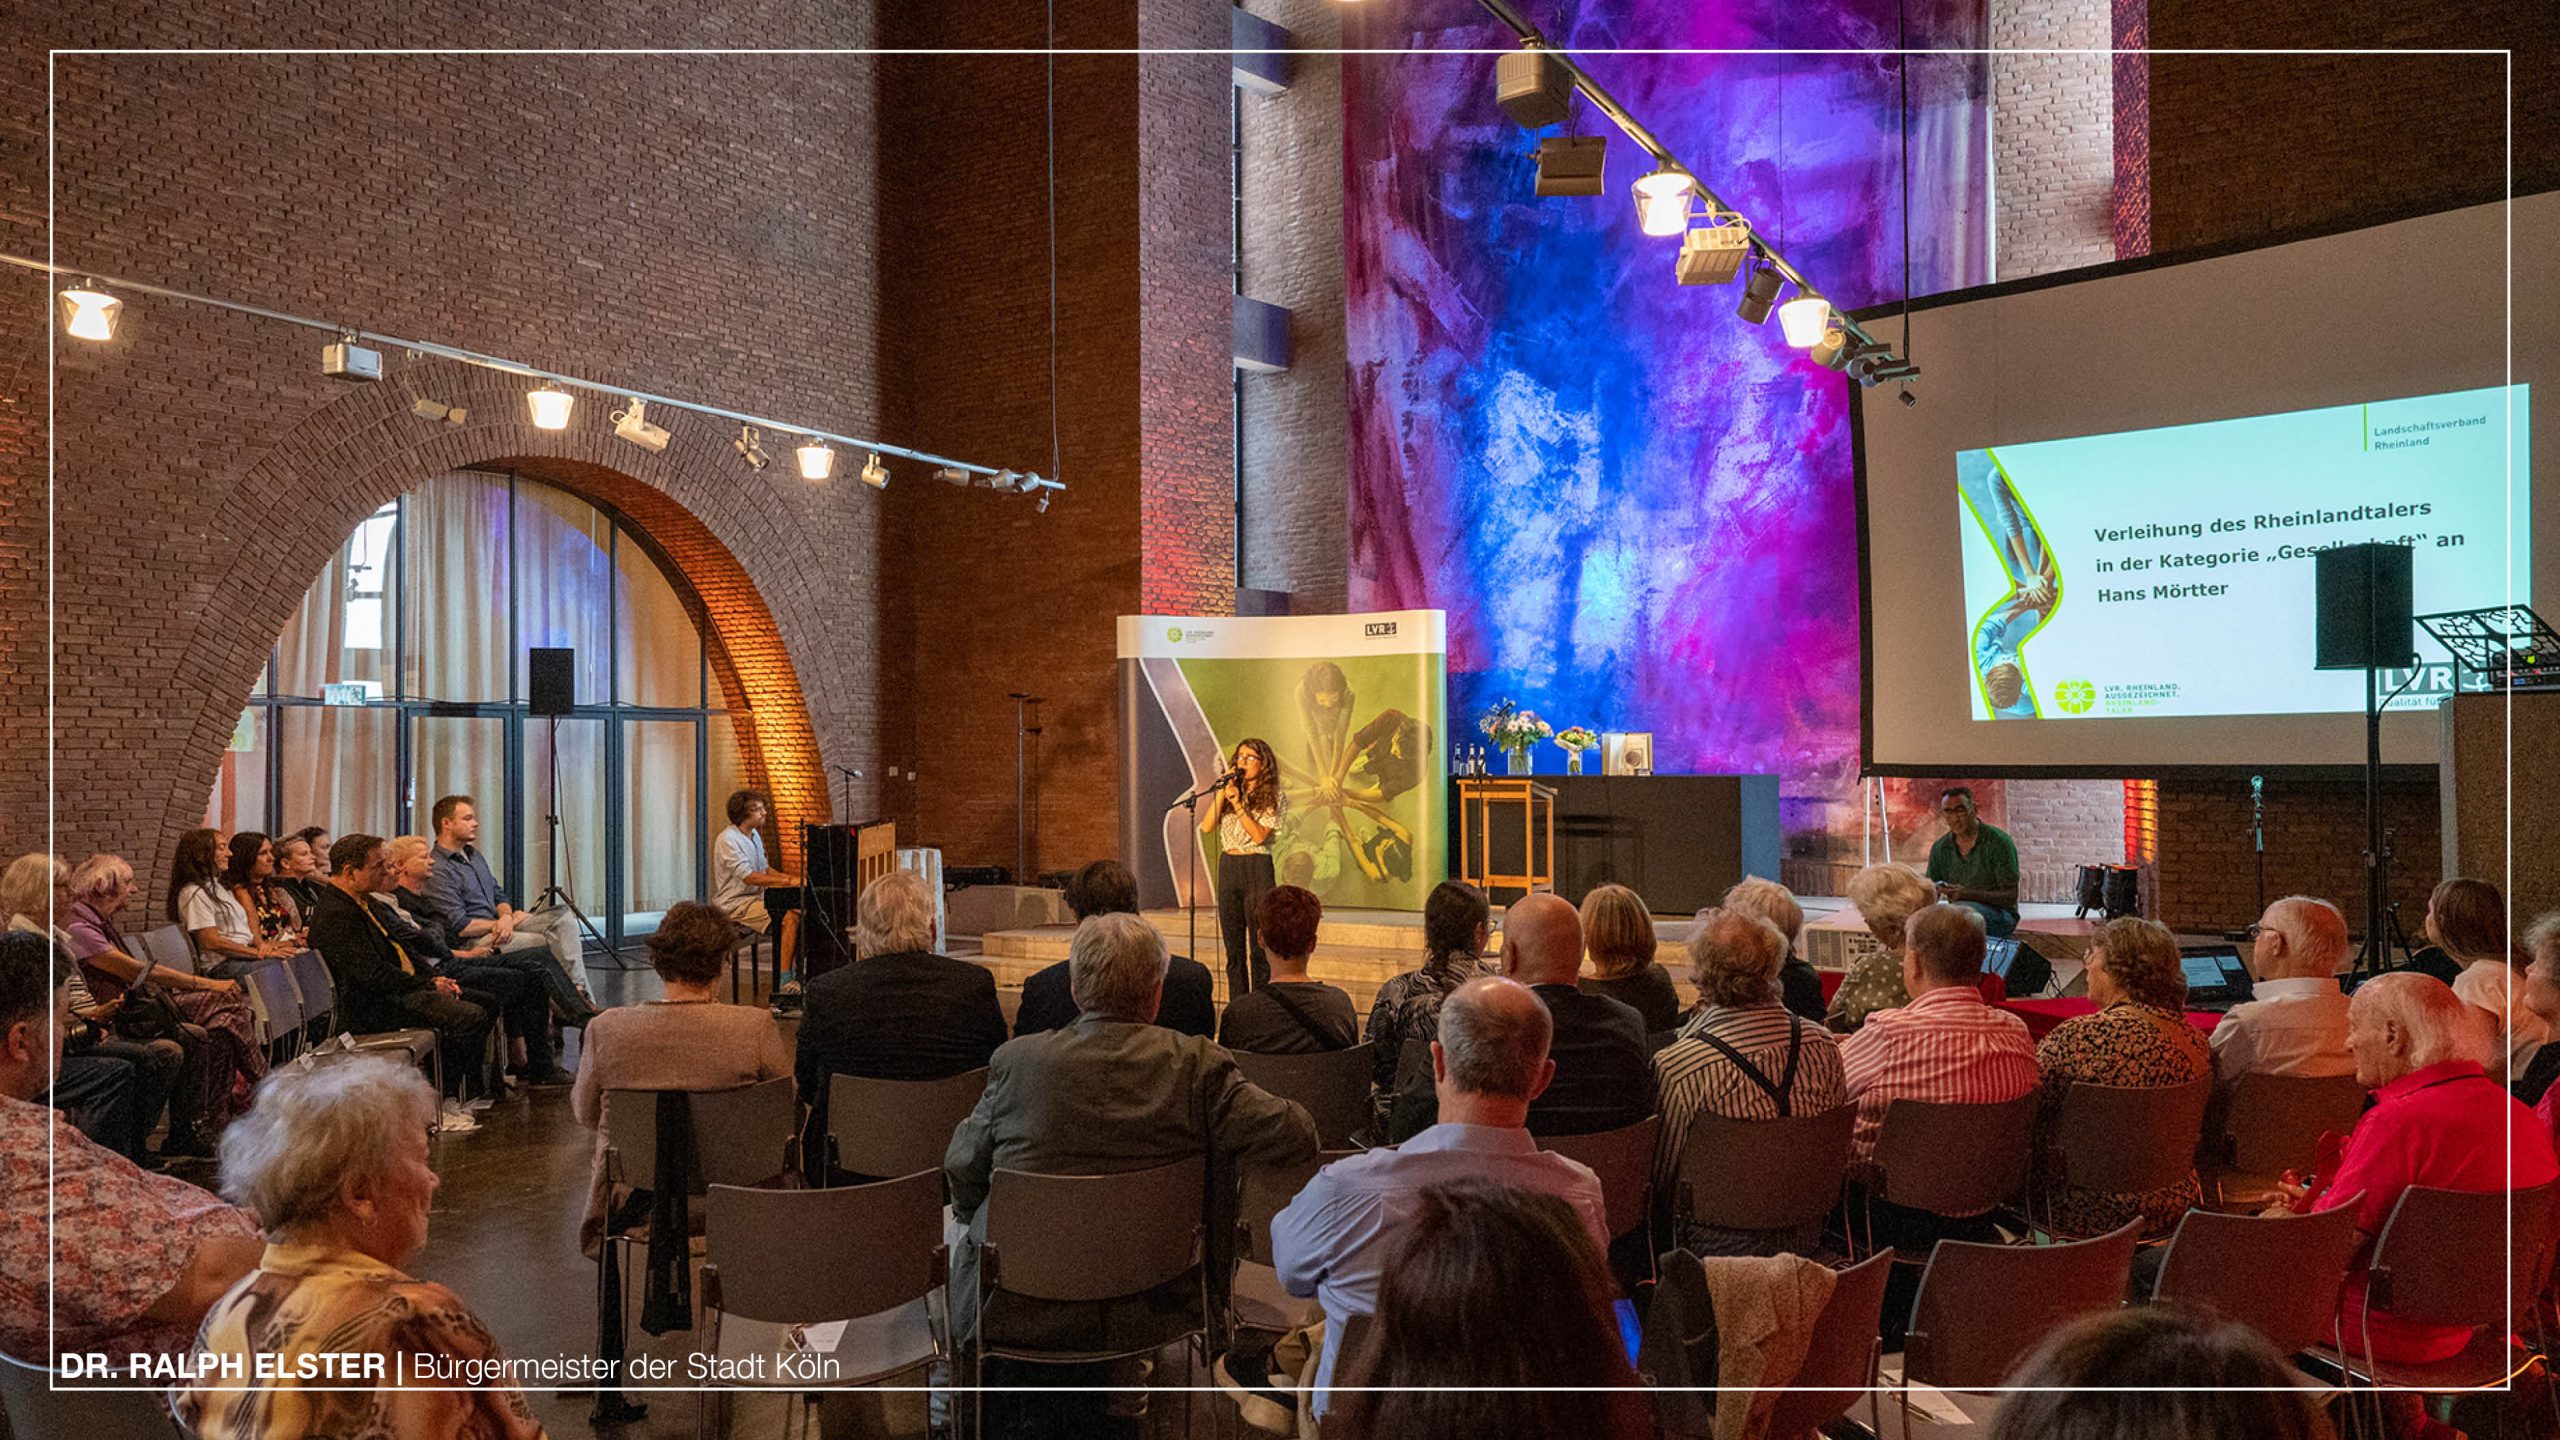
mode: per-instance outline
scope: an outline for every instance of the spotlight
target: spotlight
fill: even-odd
[[[1538,196],[1595,196],[1604,193],[1603,170],[1606,147],[1606,136],[1557,135],[1544,138],[1539,147],[1534,193]]]
[[[1666,167],[1639,178],[1634,185],[1638,218],[1643,233],[1655,236],[1679,236],[1687,229],[1690,198],[1696,183],[1692,177],[1681,171]]]
[[[438,421],[457,426],[464,424],[467,416],[467,408],[462,406],[449,406],[432,399],[422,397],[414,400],[411,409],[414,416],[431,421]]]
[[[879,453],[873,452],[859,473],[859,477],[863,483],[875,489],[885,489],[889,481],[889,473]]]
[[[1045,514],[1050,504],[1050,496],[1043,492],[1035,501],[1035,507],[1036,513]],[[1906,401],[1908,398],[1908,392],[1906,392]]]
[[[628,401],[626,409],[613,413],[614,432],[617,437],[653,452],[663,452],[670,440],[670,431],[645,419],[645,403],[636,396]]]
[[[1496,67],[1497,103],[1507,116],[1522,127],[1533,130],[1564,122],[1571,117],[1571,104],[1575,86],[1572,74],[1556,56],[1540,48],[1526,48],[1499,56]]]
[[[1743,321],[1754,325],[1765,323],[1784,282],[1782,274],[1764,259],[1754,262],[1736,311]]]
[[[1778,307],[1779,318],[1788,343],[1798,348],[1811,348],[1823,339],[1830,322],[1832,312],[1829,302],[1818,294],[1800,289],[1797,297]]]
[[[1915,408],[1918,402],[1918,398],[1915,392],[1906,388],[1899,391],[1899,397],[1902,404],[1907,408]]]
[[[341,340],[323,347],[322,358],[322,372],[327,377],[352,382],[367,383],[379,381],[383,372],[383,361],[380,353],[358,343],[353,332],[347,332]]]
[[[989,481],[990,488],[1000,492],[1011,492],[1019,486],[1023,477],[1009,470],[999,470]]]
[[[969,472],[956,465],[941,467],[935,473],[935,478],[956,486],[966,487],[972,482]]]
[[[1685,235],[1675,263],[1675,280],[1682,285],[1709,285],[1726,283],[1735,277],[1750,249],[1749,225],[1738,217],[1731,217],[1725,223],[1708,225],[1689,230]]]
[[[66,333],[75,338],[102,342],[112,339],[116,317],[122,302],[97,287],[96,282],[85,279],[59,293]]]
[[[541,387],[529,392],[527,398],[533,424],[540,429],[558,431],[568,427],[575,398],[568,392],[546,383]]]
[[[760,448],[760,435],[754,427],[742,424],[740,435],[734,443],[734,448],[750,469],[760,471],[770,463]]]
[[[1810,359],[1831,369],[1845,371],[1857,357],[1857,348],[1850,342],[1844,327],[1831,323],[1808,349]],[[1783,322],[1785,317],[1782,309],[1781,316]]]
[[[800,473],[805,480],[822,481],[830,478],[834,461],[832,449],[813,435],[796,449]]]

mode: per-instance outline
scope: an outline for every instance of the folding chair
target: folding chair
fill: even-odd
[[[1983,1390],[2001,1385],[2016,1364],[2056,1329],[2083,1315],[2114,1308],[2123,1302],[2136,1239],[2142,1227],[2137,1220],[2107,1235],[2082,1241],[2020,1246],[1941,1240],[1934,1247],[1915,1296],[1905,1342],[1900,1394],[1908,1430],[1910,1384],[1925,1384],[1944,1389]]]
[[[2210,1166],[2211,1193],[2216,1205],[2228,1204],[2233,1197],[2264,1197],[2274,1194],[2277,1179],[2286,1170],[2310,1174],[2323,1133],[2348,1134],[2361,1116],[2368,1092],[2352,1075],[2309,1077],[2248,1073],[2234,1083],[2222,1124],[2221,1144],[2209,1148],[2225,1150],[2225,1163]]]
[[[305,950],[288,961],[306,1016],[323,1026],[319,1037],[325,1040],[332,1033],[346,1034],[354,1049],[366,1053],[402,1053],[410,1063],[428,1066],[439,1094],[443,1093],[442,1071],[444,1062],[438,1033],[429,1028],[415,1027],[361,1034],[336,1031],[336,995],[333,976],[321,955]]]
[[[1774,1437],[1814,1436],[1847,1414],[1862,1392],[1871,1401],[1871,1430],[1880,1433],[1880,1319],[1892,1267],[1891,1256],[1881,1253],[1837,1272],[1833,1292],[1815,1321],[1805,1356],[1772,1412],[1767,1433]]]
[[[161,926],[145,932],[136,940],[143,953],[135,958],[151,959],[160,967],[187,974],[196,973],[196,957],[192,940],[184,930],[174,924]]]
[[[1702,1111],[1691,1122],[1678,1163],[1674,1215],[1682,1225],[1761,1231],[1805,1228],[1821,1222],[1838,1204],[1850,1154],[1856,1107],[1845,1103],[1821,1114],[1746,1121]]]
[[[1950,1104],[1897,1098],[1889,1104],[1873,1156],[1879,1172],[1872,1194],[1888,1203],[1949,1216],[1979,1215],[2005,1203],[2018,1193],[2026,1178],[2038,1096],[2033,1090],[2012,1100],[1987,1104]],[[1868,1239],[1872,1248],[1874,1224],[1869,1216]]]
[[[1305,1054],[1268,1055],[1234,1052],[1234,1059],[1243,1077],[1266,1091],[1305,1106],[1316,1125],[1320,1145],[1344,1146],[1367,1126],[1370,1116],[1370,1090],[1373,1048],[1365,1043],[1342,1050]]]
[[[268,1051],[271,1059],[287,1059],[300,1048],[303,1005],[289,968],[280,962],[252,966],[239,977],[257,1025],[261,1043]],[[284,1054],[276,1054],[280,1045]]]
[[[939,1080],[916,1082],[890,1081],[835,1074],[829,1078],[826,1127],[827,1160],[843,1173],[868,1177],[901,1176],[925,1169],[940,1171],[953,1131],[974,1109],[986,1087],[991,1070],[984,1067]]]
[[[2304,1215],[2242,1216],[2190,1209],[2163,1249],[2151,1299],[2176,1302],[2255,1328],[2286,1356],[2302,1352],[2335,1333],[2340,1284],[2360,1242],[2352,1204]]]
[[[2313,1347],[2306,1353],[2340,1373],[2348,1383],[2444,1394],[2499,1385],[2534,1361],[2534,1351],[2515,1342],[2509,1327],[2526,1325],[2551,1271],[2555,1236],[2560,1234],[2560,1181],[2518,1191],[2462,1192],[2414,1186],[2403,1193],[2374,1242],[2366,1274],[2367,1304],[2408,1322],[2477,1328],[2466,1350],[2446,1361],[2414,1365],[2378,1360],[2361,1334],[2342,1335],[2343,1348]]]
[[[1303,1164],[1292,1166],[1255,1166],[1244,1171],[1238,1209],[1238,1263],[1229,1288],[1229,1316],[1234,1326],[1281,1333],[1309,1321],[1316,1302],[1288,1294],[1278,1281],[1270,1234],[1272,1221],[1324,1166],[1361,1152],[1343,1150],[1320,1152]]]
[[[1612,1241],[1644,1224],[1649,1217],[1652,1186],[1652,1163],[1661,1125],[1661,1117],[1655,1113],[1630,1126],[1593,1134],[1540,1137],[1538,1148],[1576,1160],[1593,1170],[1602,1183]]]
[[[2205,1109],[2211,1098],[2212,1082],[2208,1076],[2174,1087],[2123,1087],[2074,1082],[2066,1089],[2056,1121],[2052,1150],[2054,1174],[2038,1196],[2046,1206],[2041,1229],[2057,1236],[2052,1210],[2060,1185],[2111,1195],[2138,1196],[2192,1180]]]

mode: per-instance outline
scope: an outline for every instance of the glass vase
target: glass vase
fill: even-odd
[[[1526,747],[1506,749],[1506,773],[1510,775],[1528,775],[1534,773],[1534,761],[1532,751]]]
[[[1583,752],[1579,750],[1568,750],[1566,774],[1576,776],[1583,774]]]

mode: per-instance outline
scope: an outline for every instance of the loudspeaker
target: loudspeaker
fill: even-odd
[[[2376,542],[2321,550],[2315,557],[2316,612],[2315,669],[2401,668],[2415,664],[2411,547]]]
[[[845,936],[855,921],[857,827],[848,825],[805,824],[803,833],[806,874],[798,967],[804,981],[851,963],[855,958]]]
[[[568,715],[575,709],[574,684],[575,652],[573,648],[534,647],[529,650],[529,713],[534,716]]]

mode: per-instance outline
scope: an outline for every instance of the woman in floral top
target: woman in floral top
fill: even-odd
[[[1867,867],[1851,879],[1846,892],[1880,949],[1856,959],[1832,1000],[1825,1022],[1834,1032],[1855,1032],[1874,1011],[1897,1008],[1910,1002],[1901,976],[1905,926],[1911,915],[1935,901],[1934,887],[1919,872],[1906,865],[1888,864]]]
[[[1489,936],[1490,905],[1483,893],[1464,881],[1441,882],[1426,899],[1424,922],[1427,955],[1421,968],[1389,978],[1377,991],[1364,1039],[1373,1049],[1373,1130],[1391,1144],[1432,1123],[1430,1118],[1409,1114],[1399,1123],[1395,1118],[1399,1057],[1406,1042],[1436,1040],[1438,1008],[1452,990],[1483,972],[1482,955]],[[1427,1087],[1416,1103],[1430,1098]],[[1405,1134],[1394,1133],[1401,1122]]]
[[[2097,929],[2086,962],[2087,994],[2100,1010],[2065,1022],[2045,1037],[2037,1050],[2042,1087],[2037,1149],[2039,1178],[2056,1234],[2104,1234],[2140,1216],[2147,1236],[2165,1232],[2201,1197],[2192,1169],[2181,1182],[2141,1195],[2123,1195],[2086,1189],[2067,1183],[2050,1148],[2064,1095],[2074,1081],[2126,1088],[2171,1088],[2211,1077],[2211,1050],[2204,1036],[2184,1021],[2186,986],[2175,936],[2158,922],[2129,917],[2108,922]]]

